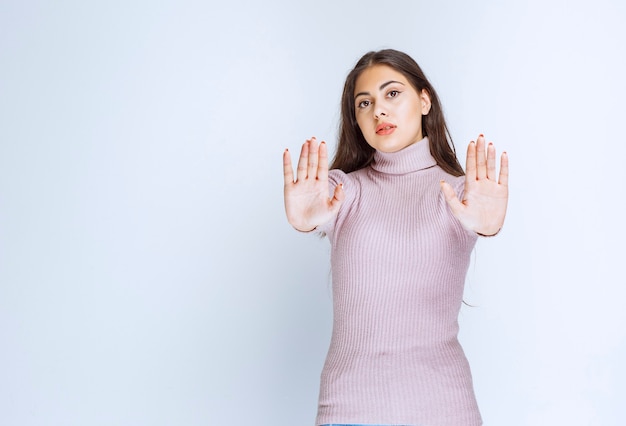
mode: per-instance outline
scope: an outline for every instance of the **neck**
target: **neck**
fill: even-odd
[[[427,136],[419,141],[406,147],[399,151],[391,153],[376,151],[374,155],[374,159],[371,165],[373,169],[383,173],[392,174],[404,174],[432,167],[436,165],[436,160],[431,156],[429,142]]]

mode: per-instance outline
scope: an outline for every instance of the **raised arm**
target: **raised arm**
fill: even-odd
[[[328,159],[327,148],[324,142],[318,145],[314,136],[303,144],[298,162],[295,180],[289,151],[285,150],[283,156],[284,178],[284,192],[285,208],[288,221],[297,230],[307,232],[331,220],[337,213],[344,198],[344,192],[341,184],[336,187],[332,198],[329,198],[328,169]]]
[[[463,200],[459,200],[451,186],[445,182],[440,183],[442,190],[453,214],[457,217],[464,227],[484,236],[492,236],[498,233],[503,225],[506,214],[508,199],[508,180],[509,170],[508,157],[506,153],[501,154],[499,177],[496,182],[496,153],[494,145],[490,142],[485,151],[485,138],[481,133],[476,142],[470,142],[467,152],[466,175],[464,195]]]

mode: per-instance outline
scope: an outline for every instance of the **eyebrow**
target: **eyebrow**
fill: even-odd
[[[382,90],[387,86],[391,84],[396,83],[400,84],[404,86],[404,83],[398,81],[390,80],[390,81],[383,83],[379,88],[379,90]],[[368,92],[358,92],[354,97],[354,99],[358,98],[359,96],[366,95],[370,95],[370,93]]]

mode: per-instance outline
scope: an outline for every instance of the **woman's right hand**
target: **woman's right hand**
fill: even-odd
[[[329,199],[328,168],[328,156],[325,141],[318,145],[314,137],[303,144],[298,162],[295,182],[289,150],[285,150],[283,157],[284,175],[284,196],[287,219],[292,226],[298,230],[305,232],[313,230],[331,220],[337,213],[345,196],[341,183],[335,187],[333,197]]]

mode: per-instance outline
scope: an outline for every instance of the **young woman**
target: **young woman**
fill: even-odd
[[[299,231],[319,231],[330,240],[333,284],[333,331],[328,355],[322,372],[317,425],[342,424],[437,426],[474,426],[482,423],[474,394],[469,366],[458,340],[458,315],[462,302],[464,282],[472,250],[478,237],[498,234],[504,222],[508,197],[508,156],[502,153],[499,177],[496,173],[496,149],[481,135],[468,145],[466,175],[457,160],[437,94],[416,62],[403,52],[389,49],[365,54],[346,78],[343,94],[339,144],[329,173],[326,145],[312,138],[302,145],[295,178],[289,152],[284,153],[285,205],[288,222]]]

